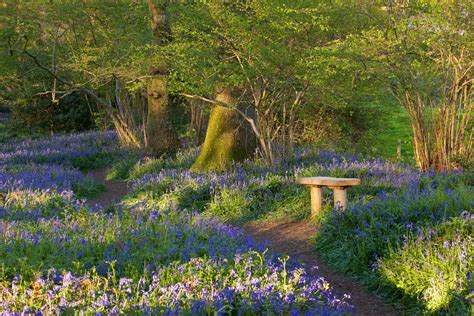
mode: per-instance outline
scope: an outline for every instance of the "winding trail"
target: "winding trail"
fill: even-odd
[[[356,310],[355,315],[385,316],[400,315],[394,307],[384,302],[379,298],[365,289],[348,276],[333,271],[317,257],[312,247],[309,239],[314,235],[316,228],[309,220],[305,220],[297,222],[273,223],[251,222],[241,226],[246,233],[253,236],[256,241],[271,241],[270,249],[279,254],[292,256],[304,263],[311,273],[315,275],[322,276],[329,282],[332,287],[334,292],[340,295],[347,294],[351,295],[350,303],[355,306]],[[89,205],[93,206],[96,204],[106,207],[118,202],[129,192],[126,181],[110,180],[106,180],[107,168],[101,168],[89,172],[88,176],[100,183],[105,187],[105,192],[99,196],[88,201]],[[317,266],[319,269],[311,270],[312,266]]]
[[[310,239],[314,234],[317,228],[308,220],[304,220],[298,222],[272,223],[267,224],[259,222],[248,223],[243,226],[244,230],[258,241],[272,241],[269,248],[279,254],[288,255],[300,260],[308,269],[313,275],[322,276],[327,280],[332,287],[335,293],[340,295],[347,294],[351,295],[350,303],[356,307],[355,315],[372,315],[376,316],[395,315],[399,315],[395,308],[384,302],[379,298],[368,291],[349,277],[343,274],[335,272],[328,267],[317,255],[311,245]],[[319,269],[312,270],[315,265]]]
[[[106,208],[120,201],[128,192],[128,187],[126,181],[114,180],[107,180],[106,177],[108,168],[102,168],[89,171],[87,175],[105,187],[105,192],[94,198],[87,201],[90,206],[99,205]]]

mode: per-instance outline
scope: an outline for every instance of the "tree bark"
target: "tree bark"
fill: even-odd
[[[166,75],[158,75],[153,78],[148,86],[148,103],[147,124],[146,129],[148,148],[153,154],[158,155],[175,152],[179,147],[179,140],[177,134],[171,121],[171,110],[167,90],[167,79]]]
[[[209,118],[209,114],[204,112],[203,109],[204,105],[204,101],[200,100],[192,100],[190,103],[190,128],[195,132],[194,138],[194,142],[199,145],[202,144],[206,133]]]
[[[167,86],[167,64],[159,65],[151,71],[154,76],[147,87],[148,101],[148,107],[146,131],[146,139],[147,149],[156,155],[175,152],[180,146],[179,139],[171,119],[171,105],[169,101]],[[166,45],[171,40],[170,31],[166,15],[166,5],[157,5],[151,0],[147,0],[147,4],[151,15],[151,29],[155,36],[155,39],[160,46]]]
[[[197,159],[191,170],[218,170],[226,168],[234,162],[242,161],[250,157],[254,154],[257,143],[255,136],[249,125],[239,113],[234,109],[232,109],[236,102],[230,89],[223,89],[216,93],[216,101],[220,103],[227,104],[228,106],[217,105],[212,109],[209,120],[209,124],[203,146]]]

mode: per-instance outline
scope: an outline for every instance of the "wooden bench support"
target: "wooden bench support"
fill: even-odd
[[[347,202],[347,197],[346,188],[344,187],[335,187],[331,189],[333,189],[334,201],[334,207],[336,208],[340,208],[344,210],[347,208],[348,200]]]
[[[321,186],[312,186],[310,187],[311,201],[311,206],[312,214],[317,214],[322,209],[323,197],[323,191]]]
[[[310,188],[311,198],[311,210],[312,216],[317,215],[320,211],[322,207],[323,197],[323,188],[326,187],[333,189],[334,195],[334,207],[340,209],[344,210],[348,207],[347,194],[346,190],[350,187],[361,183],[360,179],[354,178],[342,178],[320,177],[308,177],[304,178],[298,178],[297,183],[305,185]]]

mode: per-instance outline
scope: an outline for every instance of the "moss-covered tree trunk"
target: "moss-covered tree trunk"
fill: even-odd
[[[171,114],[171,106],[169,99],[167,85],[167,65],[164,64],[156,67],[152,72],[153,77],[147,88],[148,100],[148,107],[146,131],[146,141],[147,149],[156,155],[161,155],[167,153],[171,153],[177,150],[180,144],[176,131],[172,123]],[[167,45],[171,39],[169,27],[166,14],[166,3],[157,5],[153,0],[147,0],[147,4],[151,15],[151,29],[155,36],[155,39],[160,46]]]
[[[234,161],[241,161],[252,156],[255,150],[257,142],[254,134],[249,125],[239,113],[230,107],[235,106],[235,100],[230,89],[222,89],[216,95],[216,101],[229,105],[229,107],[217,105],[212,109],[204,142],[198,157],[191,170],[215,170],[222,169],[229,166]]]
[[[148,86],[148,108],[146,132],[147,136],[147,147],[154,155],[159,155],[176,151],[179,146],[179,140],[177,134],[171,121],[171,110],[167,90],[167,79],[166,75],[158,75],[153,78]]]

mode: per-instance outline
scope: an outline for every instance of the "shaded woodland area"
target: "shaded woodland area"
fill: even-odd
[[[204,0],[0,0],[0,315],[350,315],[473,315],[474,263],[473,44],[474,2],[466,0]]]
[[[207,1],[78,1],[52,3],[39,1],[6,1],[1,8],[1,32],[3,57],[0,65],[1,101],[9,110],[17,127],[30,132],[51,132],[114,127],[123,145],[157,155],[172,154],[184,143],[205,144],[194,168],[207,169],[223,168],[233,161],[260,155],[271,165],[290,156],[293,146],[306,143],[396,158],[396,139],[403,141],[403,153],[423,170],[434,168],[440,170],[466,167],[472,160],[472,3],[467,1]]]

